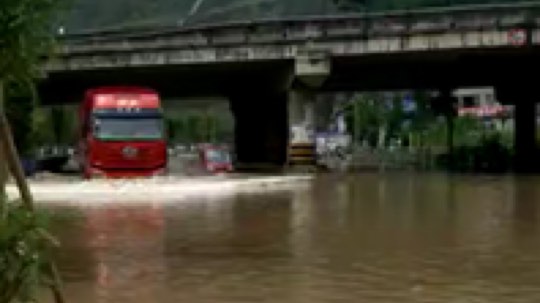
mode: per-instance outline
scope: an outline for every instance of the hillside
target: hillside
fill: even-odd
[[[72,32],[87,29],[103,28],[121,26],[135,26],[149,24],[161,24],[174,25],[207,22],[217,22],[235,20],[245,20],[265,18],[275,18],[288,16],[307,15],[333,14],[339,11],[379,11],[412,8],[485,3],[514,2],[510,0],[152,0],[71,0],[74,1],[63,23],[68,32]],[[190,10],[194,13],[190,16]]]

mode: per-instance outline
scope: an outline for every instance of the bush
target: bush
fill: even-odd
[[[512,148],[503,143],[503,138],[497,134],[491,134],[481,139],[480,143],[473,145],[464,145],[456,147],[454,150],[452,161],[449,161],[449,156],[445,154],[444,159],[440,159],[440,163],[447,168],[453,171],[464,172],[482,172],[497,173],[506,172],[512,169],[513,153]]]
[[[16,147],[20,155],[24,156],[28,156],[32,154],[34,147],[33,116],[33,112],[35,105],[32,97],[23,95],[16,95],[10,97],[6,103],[6,111],[7,117],[10,123]]]
[[[39,287],[45,285],[46,272],[48,255],[48,240],[42,235],[47,222],[46,218],[42,213],[29,211],[18,203],[9,203],[0,220],[0,302],[6,303],[19,302],[33,302],[37,291]]]

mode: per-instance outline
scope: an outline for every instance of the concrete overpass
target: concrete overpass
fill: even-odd
[[[214,24],[192,27],[160,27],[80,33],[61,37],[61,46],[56,57],[45,65],[49,76],[39,85],[44,104],[59,102],[77,102],[86,88],[98,85],[125,84],[146,85],[156,88],[165,96],[222,95],[228,97],[237,122],[236,132],[238,156],[245,163],[260,162],[282,164],[287,160],[287,145],[294,140],[312,140],[308,138],[294,139],[290,129],[293,125],[304,127],[308,134],[313,123],[311,93],[321,90],[429,89],[448,89],[465,86],[496,86],[502,102],[517,104],[518,129],[517,152],[529,160],[535,156],[532,108],[537,103],[534,79],[525,73],[538,71],[540,59],[540,2],[501,5],[457,7],[442,9],[339,16],[315,16],[302,18]]]

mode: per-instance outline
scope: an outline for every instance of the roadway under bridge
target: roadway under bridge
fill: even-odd
[[[63,47],[56,58],[45,65],[48,75],[40,84],[40,93],[44,104],[79,102],[86,88],[103,85],[143,85],[155,88],[166,98],[218,95],[229,99],[236,122],[236,148],[239,160],[247,164],[265,164],[285,165],[289,159],[289,147],[297,142],[312,143],[313,119],[313,94],[322,91],[353,91],[407,89],[434,89],[443,91],[466,86],[496,86],[499,101],[516,105],[517,128],[516,150],[523,169],[531,169],[536,150],[533,108],[539,98],[533,76],[540,65],[540,3],[520,4],[465,7],[445,9],[324,17],[309,17],[281,20],[266,20],[185,27],[149,27],[136,29],[99,31],[63,36]],[[303,135],[292,132],[299,127],[304,127]],[[450,97],[439,102],[453,102]]]

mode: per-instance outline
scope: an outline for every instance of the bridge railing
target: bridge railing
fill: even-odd
[[[425,9],[370,13],[316,16],[240,21],[192,26],[163,26],[132,28],[125,28],[72,34],[58,37],[65,46],[63,52],[122,51],[134,51],[147,48],[182,48],[206,46],[221,46],[245,44],[317,41],[321,39],[335,39],[379,37],[418,33],[433,33],[454,30],[485,30],[535,27],[540,24],[540,2],[525,2],[521,3],[488,5],[476,5],[431,9]]]

